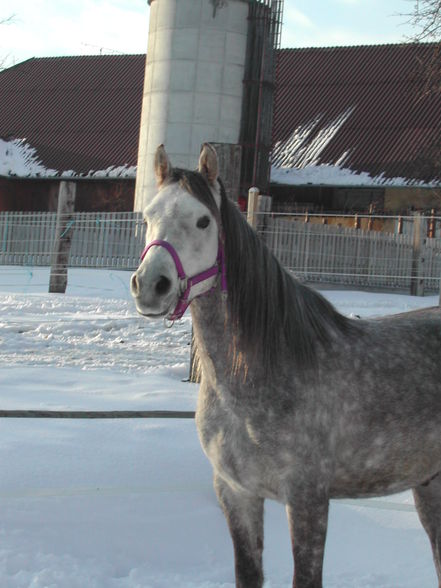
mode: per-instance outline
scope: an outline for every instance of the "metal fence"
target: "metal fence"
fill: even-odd
[[[71,239],[69,266],[120,269],[135,269],[139,262],[139,254],[144,246],[145,230],[141,214],[129,212],[123,213],[75,213],[64,230],[64,236],[70,235]],[[0,265],[20,265],[47,266],[51,265],[55,235],[57,215],[53,213],[0,212]]]
[[[260,223],[260,231],[267,244],[280,260],[283,265],[307,281],[343,284],[362,287],[411,289],[412,280],[423,278],[425,291],[438,292],[440,287],[441,269],[441,238],[424,238],[418,249],[416,247],[410,219],[406,221],[407,229],[406,234],[389,233],[380,231],[356,229],[334,225],[306,223],[300,218],[284,218],[280,216],[266,215]]]
[[[373,288],[410,289],[413,279],[423,279],[426,292],[438,292],[440,288],[441,266],[441,218],[437,219],[436,238],[426,238],[416,247],[413,233],[414,217],[404,218],[405,234],[397,234],[398,219],[389,217],[386,224],[389,231],[357,229],[331,224],[320,224],[318,218],[305,222],[305,216],[285,215],[268,213],[259,216],[258,229],[266,243],[286,267],[305,280]],[[128,212],[124,213],[75,213],[64,229],[64,236],[69,235],[71,240],[69,266],[133,270],[138,266],[140,252],[144,246],[145,232],[141,214]],[[51,266],[56,228],[56,213],[0,212],[0,265],[14,265]]]

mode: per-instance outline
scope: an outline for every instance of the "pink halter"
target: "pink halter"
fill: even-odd
[[[151,247],[158,246],[165,248],[171,256],[174,262],[177,271],[181,286],[181,293],[174,311],[166,318],[171,321],[180,320],[191,302],[188,298],[192,287],[197,284],[215,276],[219,273],[221,274],[221,292],[227,293],[226,270],[223,243],[219,240],[217,259],[215,264],[210,268],[191,277],[187,278],[178,254],[172,245],[166,241],[162,240],[154,240],[145,247],[141,254],[141,262]],[[209,290],[199,295],[198,297],[208,294],[216,288],[216,285]]]

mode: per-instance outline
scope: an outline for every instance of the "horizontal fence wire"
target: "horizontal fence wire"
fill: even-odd
[[[433,237],[425,238],[418,253],[418,272],[416,268],[416,255],[414,239],[415,216],[371,215],[320,215],[308,213],[266,213],[258,215],[257,228],[262,238],[284,266],[306,281],[342,284],[357,286],[409,289],[412,282],[417,277],[423,279],[425,292],[439,292],[441,272],[441,217],[424,217],[424,231],[431,225]],[[53,247],[58,229],[60,237],[70,239],[69,267],[133,270],[139,266],[139,256],[145,244],[145,228],[141,213],[77,213],[59,216],[57,229],[57,213],[44,212],[0,212],[0,265],[39,266],[52,266],[52,273],[57,274]]]

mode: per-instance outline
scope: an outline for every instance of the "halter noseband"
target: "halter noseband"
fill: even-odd
[[[143,261],[147,253],[151,247],[156,246],[162,247],[167,250],[172,258],[176,268],[180,284],[180,289],[181,293],[176,306],[173,312],[166,318],[171,321],[179,320],[184,314],[189,305],[193,299],[189,300],[191,288],[195,285],[211,278],[221,273],[221,292],[227,293],[226,272],[223,242],[219,239],[218,251],[216,263],[210,268],[191,277],[187,277],[178,254],[172,245],[164,240],[153,240],[145,247],[141,254],[141,261]],[[202,293],[196,297],[207,295],[216,288],[216,284],[206,292]]]

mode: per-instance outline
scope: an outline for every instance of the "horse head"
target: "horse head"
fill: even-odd
[[[158,147],[155,157],[155,172],[158,190],[144,210],[144,221],[146,225],[146,245],[141,257],[141,262],[131,279],[131,290],[138,312],[149,317],[164,317],[173,320],[180,318],[191,301],[196,297],[206,293],[214,287],[223,261],[219,237],[221,191],[218,179],[218,164],[216,152],[210,144],[204,144],[199,159],[198,171],[190,172],[172,167],[163,145]]]

